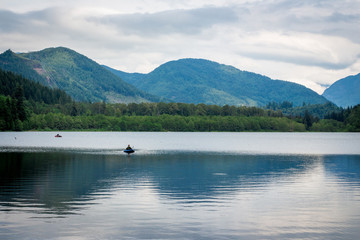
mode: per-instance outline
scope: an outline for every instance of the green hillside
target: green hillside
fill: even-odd
[[[9,71],[4,71],[0,69],[0,95],[9,96],[13,97],[14,94],[20,85],[23,90],[23,97],[27,100],[38,102],[42,102],[48,104],[60,104],[71,103],[72,101],[71,97],[64,92],[63,90],[46,87],[39,83],[24,78]]]
[[[234,67],[202,59],[182,59],[180,60],[167,62],[148,74],[129,73],[113,70],[111,71],[116,74],[129,83],[143,90],[147,90],[149,93],[169,99],[175,102],[194,103],[200,103],[222,105],[228,104],[229,105],[264,106],[270,102],[282,102],[286,101],[291,102],[296,106],[304,105],[302,103],[313,104],[325,104],[327,100],[313,91],[301,85],[289,82],[277,80],[273,80],[265,76],[240,70]]]
[[[108,71],[92,60],[72,50],[61,47],[56,48],[50,48],[35,52],[16,54],[10,51],[7,51],[0,55],[0,68],[11,71],[22,75],[27,78],[40,82],[47,86],[55,87],[64,90],[76,100],[90,101],[95,102],[99,101],[128,103],[129,102],[141,102],[158,101],[158,98],[139,90]]]
[[[0,55],[0,69],[7,71],[13,72],[23,76],[34,81],[42,83],[44,85],[49,86],[56,87],[56,85],[53,81],[52,83],[48,81],[48,80],[45,75],[40,75],[37,71],[41,70],[42,69],[41,65],[39,61],[33,61],[29,59],[20,56],[20,55],[16,54],[10,50],[8,50],[1,54]]]
[[[341,79],[337,81],[324,91],[323,96],[334,103],[341,107],[356,106],[354,105],[360,104],[360,73],[358,74],[353,76],[349,76],[345,78]]]

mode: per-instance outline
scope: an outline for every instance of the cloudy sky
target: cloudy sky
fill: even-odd
[[[165,62],[182,58],[203,58],[234,66],[242,70],[251,71],[277,79],[290,81],[302,84],[321,94],[327,86],[343,77],[360,73],[360,0],[100,0],[0,0],[0,52],[10,49],[16,52],[25,52],[41,50],[50,47],[64,46],[72,49],[98,62],[122,71],[147,73]]]

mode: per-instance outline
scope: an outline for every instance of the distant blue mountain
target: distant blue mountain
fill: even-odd
[[[354,106],[358,104],[360,104],[360,73],[358,74],[353,76],[349,76],[344,78],[337,81],[328,88],[326,89],[322,95],[323,96],[337,105],[343,107]]]
[[[200,103],[222,105],[228,104],[229,105],[263,106],[271,102],[282,102],[287,101],[292,102],[296,107],[305,104],[323,104],[328,102],[326,99],[310,89],[298,84],[279,80],[273,80],[265,76],[245,71],[242,71],[234,67],[202,59],[179,59],[181,60],[167,62],[148,74],[130,73],[116,70],[106,67],[110,71],[118,76],[125,81],[146,92],[158,96],[177,102],[192,103],[196,104]]]

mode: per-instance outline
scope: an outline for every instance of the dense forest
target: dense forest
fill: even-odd
[[[360,105],[351,108],[343,109],[331,104],[317,105],[305,105],[294,108],[290,102],[276,103],[269,103],[267,108],[225,106],[198,104],[172,103],[147,103],[111,104],[103,102],[75,102],[63,91],[46,87],[9,72],[0,71],[0,131],[56,130],[127,131],[360,131]]]
[[[26,79],[22,77],[11,72],[5,72],[0,69],[0,94],[6,96],[10,96],[14,97],[13,95],[18,87],[22,88],[23,93],[23,97],[31,102],[43,102],[47,104],[64,104],[72,102],[72,98],[68,95],[62,90],[56,88],[52,89],[44,86],[37,82]]]

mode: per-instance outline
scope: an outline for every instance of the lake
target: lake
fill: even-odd
[[[360,134],[356,133],[188,133],[110,132],[61,132],[62,138],[55,138],[55,132],[1,132],[0,137],[0,239],[197,239],[357,239],[360,233]],[[121,151],[129,144],[137,151],[129,157]]]

